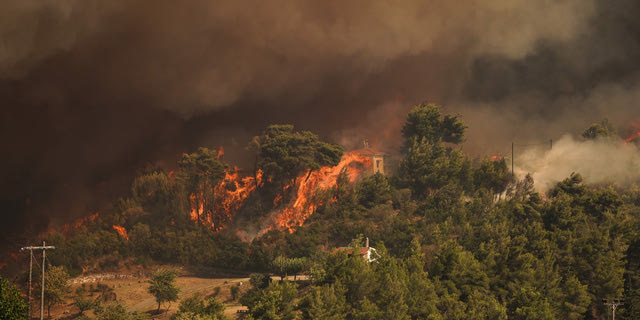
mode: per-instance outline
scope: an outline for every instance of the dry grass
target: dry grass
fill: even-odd
[[[231,287],[241,284],[239,296],[249,289],[248,277],[240,276],[236,277],[222,276],[198,276],[183,271],[176,280],[176,284],[180,289],[179,300],[197,293],[206,298],[215,295],[216,287],[220,288],[215,297],[224,303],[226,307],[225,314],[234,320],[238,316],[237,310],[244,309],[238,302],[231,299]],[[149,284],[147,283],[148,277],[128,279],[110,279],[98,281],[101,285],[106,286],[115,293],[116,302],[126,306],[132,312],[146,312],[152,315],[152,319],[166,320],[176,311],[180,301],[161,305],[161,313],[156,313],[157,305],[154,297],[147,291]],[[65,304],[57,306],[51,310],[51,319],[74,319],[79,315],[79,311],[73,303],[73,299],[76,295],[76,289],[82,285],[74,284]],[[85,297],[93,299],[100,297],[101,292],[88,293],[89,286],[97,287],[97,282],[85,284]],[[85,313],[93,318],[92,310]],[[40,311],[35,310],[34,316]]]

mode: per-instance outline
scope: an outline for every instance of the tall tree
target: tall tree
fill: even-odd
[[[46,270],[45,277],[45,289],[44,291],[48,317],[50,317],[50,310],[52,306],[64,302],[64,299],[70,286],[68,282],[69,278],[69,275],[63,266],[53,266]]]
[[[146,212],[151,213],[154,219],[167,219],[171,213],[176,211],[175,201],[176,197],[175,187],[164,172],[152,172],[138,177],[133,181],[131,189],[133,198]]]
[[[150,286],[147,291],[152,294],[155,298],[158,305],[158,310],[159,312],[162,303],[175,301],[178,299],[178,295],[180,288],[175,285],[175,280],[178,274],[177,270],[160,269],[153,274],[152,278],[148,282]]]
[[[200,147],[197,152],[189,154],[184,154],[178,163],[180,170],[178,177],[182,183],[185,190],[190,201],[190,206],[196,210],[198,223],[202,224],[204,218],[211,217],[214,224],[214,228],[218,229],[224,217],[214,212],[215,205],[215,201],[214,187],[224,178],[225,172],[225,165],[218,160],[217,152],[209,149]]]
[[[408,115],[405,123],[402,129],[402,133],[405,139],[405,149],[410,147],[413,141],[419,141],[424,139],[433,144],[440,142],[458,144],[464,141],[464,133],[467,127],[456,115],[446,115],[442,116],[440,109],[437,105],[429,103],[423,103],[413,108]]]
[[[271,179],[280,189],[284,198],[285,186],[290,183],[294,183],[298,177],[308,171],[316,170],[324,166],[334,166],[338,164],[343,154],[343,148],[339,145],[320,141],[318,136],[308,131],[295,131],[293,125],[271,125],[264,131],[262,135],[252,140],[251,149],[258,151],[257,167],[263,171],[266,178]]]
[[[402,133],[405,139],[403,149],[405,155],[400,167],[400,180],[414,191],[413,195],[418,198],[424,198],[446,185],[451,183],[458,184],[465,190],[470,189],[471,179],[471,168],[470,161],[460,152],[445,145],[445,143],[458,144],[464,140],[464,133],[467,127],[456,115],[442,115],[438,106],[433,104],[424,103],[413,108],[409,114],[402,129]]]

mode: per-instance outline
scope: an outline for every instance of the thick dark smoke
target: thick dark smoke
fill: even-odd
[[[2,161],[1,234],[8,236],[26,230],[35,234],[51,225],[94,211],[102,204],[125,192],[133,174],[146,165],[173,166],[180,153],[201,145],[226,147],[228,160],[242,162],[245,143],[270,123],[291,123],[353,148],[367,137],[376,148],[391,149],[398,145],[399,128],[409,107],[426,100],[444,105],[447,112],[460,112],[470,128],[465,150],[478,154],[508,150],[511,141],[545,141],[582,128],[606,116],[619,125],[640,115],[637,106],[640,59],[638,3],[632,0],[454,1],[245,1],[5,0],[0,11],[0,83]]]

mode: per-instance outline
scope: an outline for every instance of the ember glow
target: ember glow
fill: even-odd
[[[498,155],[494,155],[490,157],[490,160],[494,162],[500,161],[504,159],[503,155],[500,153],[496,154]]]
[[[129,240],[129,238],[126,230],[124,227],[117,225],[112,225],[113,229],[121,236],[125,239],[128,240]]]

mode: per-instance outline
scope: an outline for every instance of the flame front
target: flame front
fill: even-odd
[[[272,229],[278,229],[293,232],[296,227],[301,226],[310,215],[325,201],[335,201],[335,199],[320,199],[316,196],[318,191],[331,189],[336,187],[340,174],[346,171],[347,179],[351,184],[366,171],[372,169],[372,159],[356,152],[344,153],[339,164],[332,167],[328,166],[312,171],[305,172],[284,188],[284,193],[293,192],[294,194],[290,201],[285,201],[284,195],[280,194],[275,197],[273,204],[277,209],[271,212],[269,223],[258,234],[263,234]],[[262,172],[258,171],[255,175],[242,177],[238,168],[226,169],[224,180],[213,188],[214,197],[213,210],[203,203],[204,190],[190,195],[189,199],[191,211],[190,216],[193,221],[198,221],[214,230],[223,229],[243,205],[245,201],[257,187],[262,184]],[[250,238],[247,234],[240,238]]]
[[[124,239],[129,240],[129,238],[126,230],[124,227],[117,225],[112,225],[113,229],[124,238]]]
[[[203,201],[203,192],[201,191],[198,195],[194,194],[190,194],[190,205],[191,209],[190,216],[192,220],[197,221],[199,216],[202,223],[214,230],[218,230],[225,227],[225,223],[231,220],[243,203],[262,181],[262,172],[258,171],[255,176],[241,177],[239,168],[235,167],[226,170],[224,180],[214,188],[214,208],[213,212],[206,211]]]
[[[274,223],[262,231],[261,235],[274,227],[292,232],[299,226],[302,226],[305,221],[319,206],[323,204],[321,199],[316,199],[315,197],[318,191],[330,189],[336,187],[340,173],[345,170],[350,183],[352,183],[366,171],[372,167],[372,162],[370,158],[354,152],[344,154],[339,164],[333,167],[324,167],[318,170],[310,172],[308,171],[296,179],[295,185],[290,185],[286,188],[292,188],[296,193],[294,199],[285,207],[274,212]],[[335,199],[329,199],[329,201],[335,201]]]

